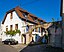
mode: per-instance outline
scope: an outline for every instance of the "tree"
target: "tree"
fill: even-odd
[[[56,19],[52,18],[52,22],[55,22],[55,20]]]
[[[7,34],[5,35],[10,35],[12,39],[12,36],[16,35],[18,32],[20,36],[21,31],[20,33],[20,30],[11,30],[9,31],[4,32]]]
[[[53,17],[52,20],[53,25],[55,25],[55,19]]]

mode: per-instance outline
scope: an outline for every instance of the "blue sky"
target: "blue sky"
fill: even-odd
[[[32,14],[33,14],[38,17],[43,19],[44,20],[48,22],[51,22],[53,17],[55,20],[56,21],[61,20],[60,13],[60,5],[61,1],[59,0],[0,0],[0,23],[2,21],[4,17],[6,12],[11,9],[17,7],[15,6],[19,6],[25,10],[31,13]]]

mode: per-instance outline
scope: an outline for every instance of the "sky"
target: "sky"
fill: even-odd
[[[55,21],[57,21],[61,20],[60,13],[60,6],[61,0],[0,0],[0,22],[3,20],[5,15],[7,11],[12,10],[10,9],[17,7],[15,6],[19,6],[30,13],[40,18],[41,18],[47,22],[52,22],[52,19],[53,17]]]

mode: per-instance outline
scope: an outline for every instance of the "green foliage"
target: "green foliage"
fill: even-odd
[[[10,31],[8,31],[4,33],[8,34],[6,35],[10,34]]]
[[[21,33],[20,30],[13,30],[11,31],[7,31],[5,32],[7,36],[8,35],[13,36],[17,34],[18,32],[20,34]]]
[[[55,20],[56,19],[52,18],[52,22],[55,22]]]
[[[20,34],[21,33],[20,30],[15,30],[17,31],[15,32]]]

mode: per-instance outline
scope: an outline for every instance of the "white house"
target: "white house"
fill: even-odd
[[[15,7],[17,8],[14,8],[10,10],[7,12],[6,13],[2,22],[2,32],[3,30],[2,37],[2,41],[3,41],[8,38],[11,38],[8,34],[7,36],[5,32],[11,30],[16,30],[17,29],[21,31],[21,32],[20,36],[19,34],[16,34],[16,35],[12,37],[13,38],[19,42],[20,43],[26,43],[27,45],[27,40],[29,43],[28,38],[30,41],[29,33],[26,32],[29,32],[31,29],[32,27],[33,29],[32,25],[36,25],[45,23],[45,21],[35,16],[24,10],[19,7]],[[30,27],[29,28],[29,26],[30,26]],[[24,36],[24,34],[25,34],[25,35]]]

